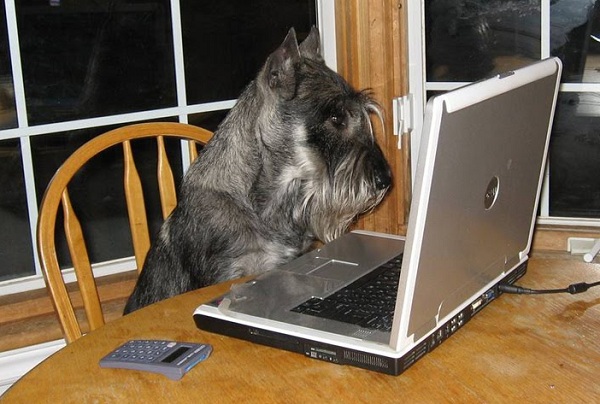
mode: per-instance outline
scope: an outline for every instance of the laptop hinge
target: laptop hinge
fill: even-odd
[[[402,149],[402,138],[411,132],[413,128],[413,95],[409,93],[405,96],[393,98],[392,102],[393,120],[393,134],[398,137],[398,149]]]

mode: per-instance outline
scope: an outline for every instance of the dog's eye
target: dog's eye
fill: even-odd
[[[332,124],[338,127],[346,126],[344,125],[346,124],[345,115],[343,114],[332,114],[330,117],[330,122],[331,120]]]

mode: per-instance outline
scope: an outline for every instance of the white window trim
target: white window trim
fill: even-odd
[[[333,70],[337,71],[337,57],[336,40],[335,17],[335,0],[317,0],[317,23],[321,35],[322,51],[326,64]]]

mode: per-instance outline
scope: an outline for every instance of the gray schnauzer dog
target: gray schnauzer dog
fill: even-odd
[[[391,184],[390,168],[374,138],[369,113],[381,115],[375,102],[364,92],[356,91],[339,75],[326,66],[320,52],[319,31],[314,27],[307,38],[298,46],[295,31],[291,29],[280,47],[271,54],[255,79],[247,87],[195,162],[191,165],[182,182],[178,205],[164,223],[148,255],[143,269],[125,308],[125,314],[171,296],[226,280],[267,271],[306,252],[316,240],[327,242],[341,235],[360,214],[370,210],[380,202]]]

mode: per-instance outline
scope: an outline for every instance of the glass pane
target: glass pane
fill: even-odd
[[[6,17],[4,6],[4,1],[0,6],[0,94],[0,129],[4,129],[13,128],[17,126],[14,91],[9,51]]]
[[[551,51],[552,55],[560,57],[563,62],[563,68],[562,81],[567,82],[600,82],[600,2],[592,0],[563,0],[551,2]]]
[[[211,131],[215,132],[221,122],[225,117],[230,110],[222,110],[220,111],[214,111],[196,114],[190,115],[188,118],[189,123],[203,128]]]
[[[550,216],[600,218],[600,93],[560,93],[558,101],[551,140],[550,159]]]
[[[123,152],[121,146],[116,146],[91,159],[70,183],[69,190],[71,199],[82,225],[92,261],[99,262],[133,255],[123,187]],[[87,140],[113,127],[105,127],[61,133],[50,136],[39,136],[32,138],[32,144],[37,193],[40,200],[52,175],[68,156]],[[157,147],[154,139],[133,140],[132,145],[137,169],[142,181],[151,234],[156,234],[162,223],[156,173]],[[165,139],[169,158],[178,188],[182,176],[181,155],[181,143],[175,139]],[[62,267],[71,266],[60,219],[58,227],[57,249]]]
[[[176,102],[173,51],[169,0],[132,0],[101,2],[88,0],[64,1],[16,0],[17,12],[27,109],[30,124],[48,123],[173,106]]]
[[[2,265],[0,265],[0,281],[31,275],[35,275],[29,217],[27,208],[26,197],[19,141],[15,139],[0,142],[0,201],[0,252]]]
[[[316,25],[315,0],[288,0],[275,2],[271,0],[202,0],[181,0],[181,9],[187,97],[190,104],[237,98],[243,89],[255,76],[268,55],[272,51],[281,43],[290,27],[294,27],[300,41],[307,36],[312,25]]]
[[[541,1],[519,0],[509,2],[495,1],[460,2],[444,0],[426,0],[425,5],[426,69],[427,81],[475,81],[499,72],[517,68],[541,57],[541,24],[540,11]]]

